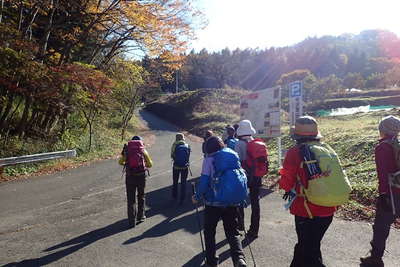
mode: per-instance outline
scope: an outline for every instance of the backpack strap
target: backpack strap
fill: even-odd
[[[296,178],[297,178],[297,182],[300,188],[298,196],[301,197],[303,197],[304,201],[304,206],[310,219],[312,219],[315,217],[312,214],[308,204],[308,200],[304,191],[304,187],[302,183],[299,175],[297,175]],[[303,168],[303,163],[302,161],[300,167]]]

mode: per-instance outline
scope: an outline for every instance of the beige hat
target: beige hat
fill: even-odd
[[[400,131],[400,119],[397,117],[390,115],[391,116],[384,117],[380,122],[378,127],[380,132],[392,136],[396,136]]]
[[[296,140],[304,138],[314,138],[318,139],[322,138],[322,136],[319,131],[318,128],[318,124],[316,120],[313,117],[309,116],[302,116],[298,118],[297,118],[293,132],[292,138]]]
[[[239,125],[237,130],[236,132],[237,136],[247,136],[256,134],[256,130],[253,127],[251,121],[247,120],[243,120],[241,121],[240,121],[238,125]]]

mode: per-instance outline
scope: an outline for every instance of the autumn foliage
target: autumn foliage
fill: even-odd
[[[188,43],[194,38],[194,30],[202,25],[203,20],[200,13],[192,6],[191,1],[181,0],[152,0],[148,1],[100,0],[3,0],[0,6],[0,135],[6,138],[10,136],[51,137],[56,140],[72,127],[80,126],[82,130],[89,129],[90,137],[96,122],[100,122],[99,115],[112,113],[120,119],[125,128],[145,90],[145,82],[152,83],[139,61],[132,60],[136,53],[159,59],[172,71],[175,65],[179,64],[182,54],[187,48]],[[116,93],[128,99],[129,107],[122,107],[115,103]]]

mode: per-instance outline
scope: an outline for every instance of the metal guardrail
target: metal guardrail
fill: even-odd
[[[69,157],[75,157],[76,155],[76,150],[65,150],[67,151],[63,151],[44,153],[31,155],[27,155],[18,157],[0,158],[0,168],[2,167],[14,165],[19,164],[30,163],[48,160],[52,160],[57,159]]]

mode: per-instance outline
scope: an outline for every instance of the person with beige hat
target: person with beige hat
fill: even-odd
[[[324,175],[327,179],[334,179],[332,185],[344,175],[339,165],[339,161],[335,152],[327,145],[319,141],[322,137],[319,131],[317,122],[312,116],[302,116],[297,119],[292,134],[292,138],[296,141],[296,145],[289,149],[286,154],[280,174],[281,178],[279,182],[280,188],[286,192],[283,198],[291,202],[290,209],[290,213],[295,216],[295,224],[298,240],[295,246],[293,258],[290,267],[324,266],[320,246],[325,233],[328,229],[333,220],[333,216],[336,210],[336,204],[327,204],[316,203],[309,198],[305,191],[310,188],[310,184],[324,179]],[[321,170],[324,164],[319,164],[317,160],[318,156],[317,151],[324,151],[324,158],[329,159],[334,159],[327,163],[332,169],[332,174],[336,174],[337,178],[330,173],[326,175]],[[322,200],[326,197],[322,193]]]
[[[379,193],[376,206],[376,215],[373,226],[373,237],[371,243],[370,256],[360,258],[361,266],[368,267],[376,267],[385,266],[382,259],[385,249],[386,241],[389,235],[391,225],[400,215],[400,185],[393,183],[393,178],[397,177],[398,182],[400,179],[400,144],[398,139],[398,135],[400,131],[400,118],[391,115],[383,118],[380,122],[378,127],[380,138],[378,145],[375,148],[375,159],[377,172],[379,183],[378,189]]]

